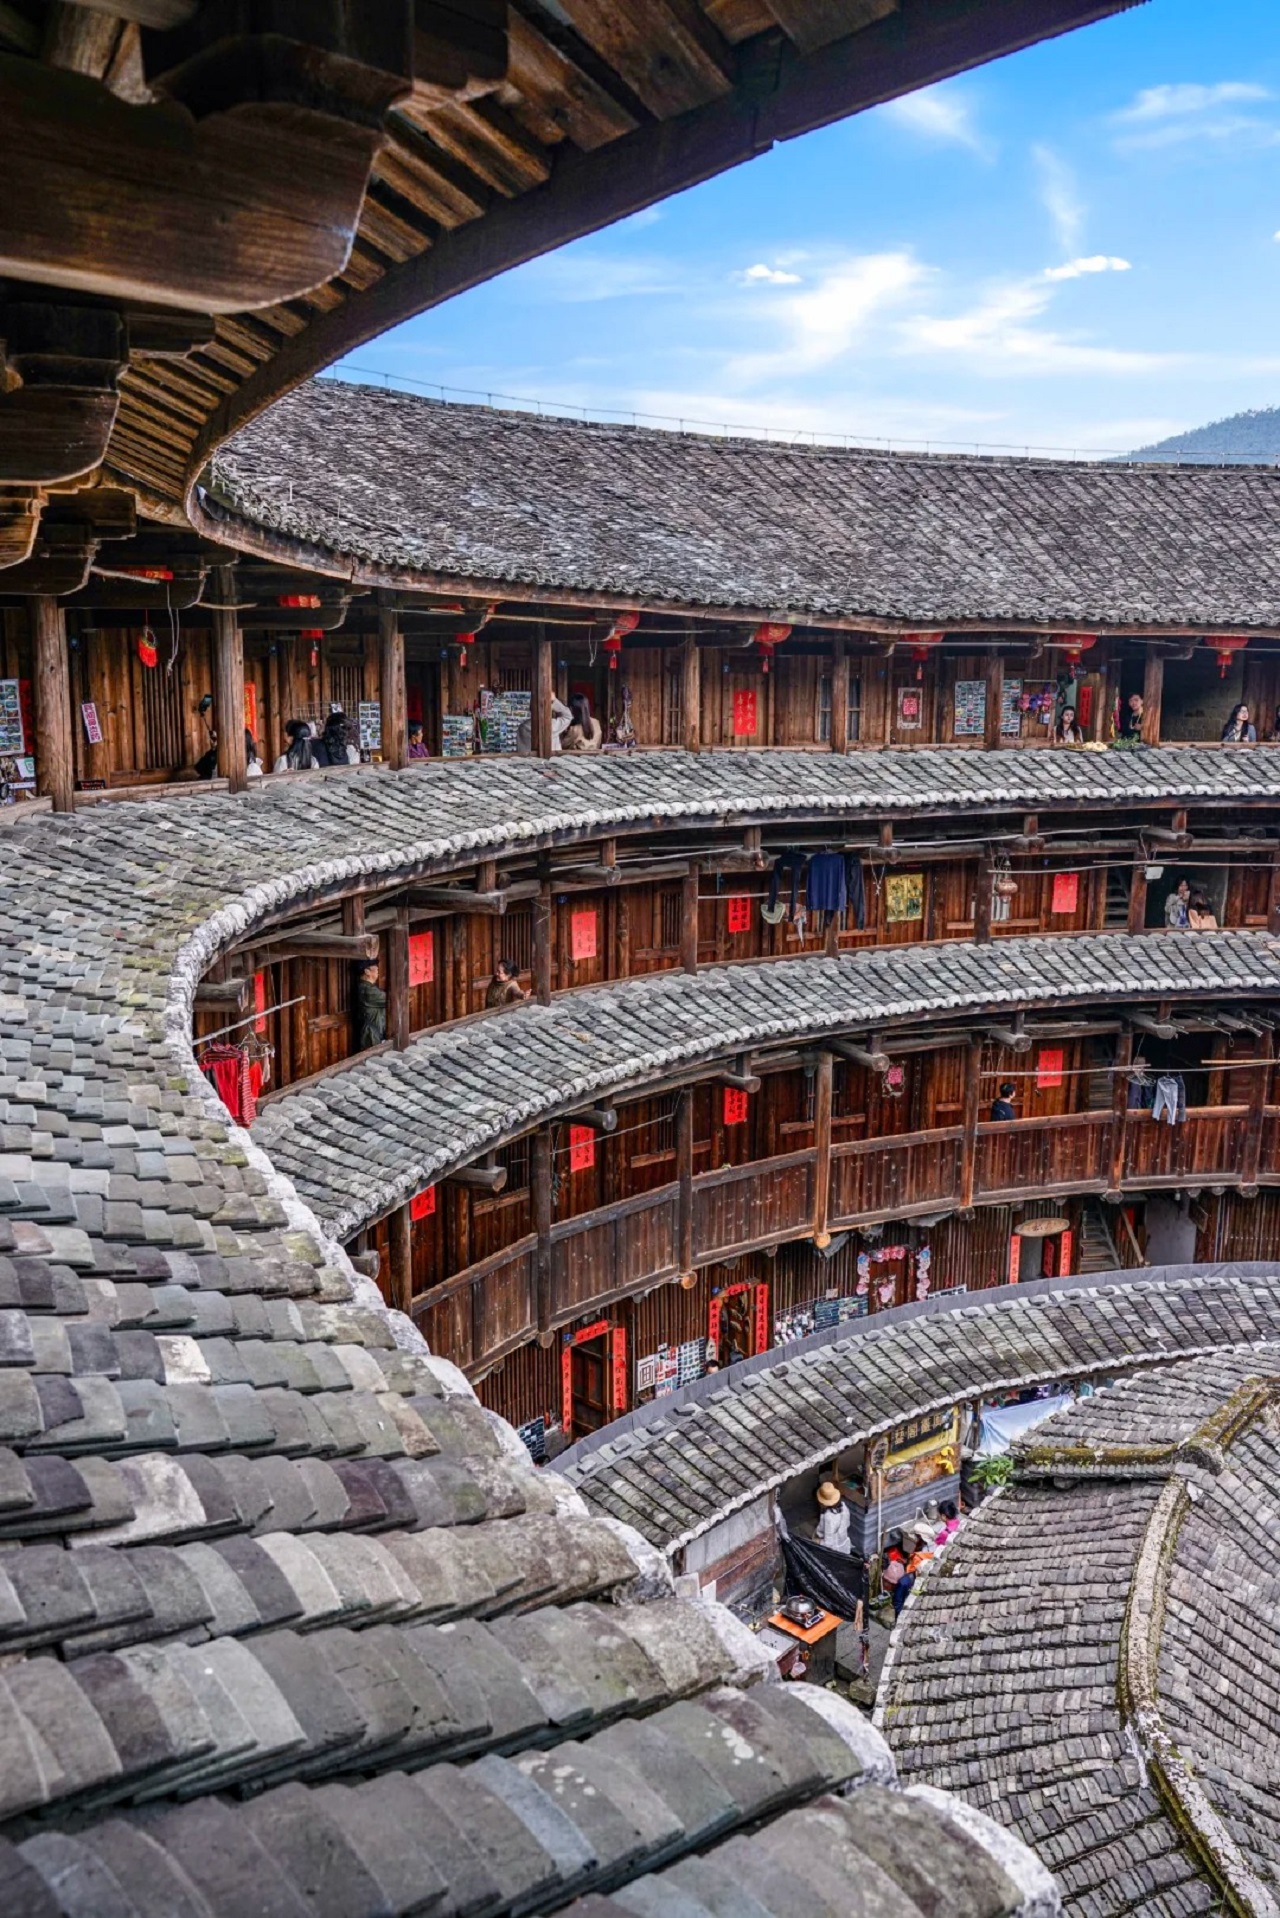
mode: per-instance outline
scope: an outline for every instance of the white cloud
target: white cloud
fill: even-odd
[[[1108,272],[1126,272],[1131,270],[1131,263],[1123,258],[1098,254],[1073,259],[1055,267],[1045,269],[1043,278],[1052,282],[1073,280],[1085,276]]]
[[[944,83],[908,94],[885,104],[880,110],[884,116],[915,134],[937,142],[959,145],[984,158],[990,158],[992,150],[974,123],[972,105],[964,95]]]
[[[1129,105],[1115,114],[1112,119],[1121,123],[1144,123],[1216,110],[1226,104],[1263,101],[1271,97],[1268,89],[1255,83],[1224,82],[1211,85],[1195,83],[1163,84],[1141,90]]]
[[[1031,151],[1039,175],[1041,199],[1051,219],[1058,244],[1065,253],[1073,254],[1078,251],[1082,236],[1085,211],[1072,169],[1048,146],[1039,143]]]
[[[777,267],[772,267],[764,263],[756,263],[743,271],[738,277],[742,284],[795,285],[801,283],[801,276]]]
[[[1274,121],[1251,110],[1275,97],[1265,86],[1246,82],[1223,82],[1214,84],[1186,83],[1163,84],[1141,90],[1128,105],[1111,116],[1112,124],[1121,130],[1114,144],[1121,151],[1166,148],[1185,143],[1234,140],[1251,146],[1275,144],[1280,136]]]
[[[1180,355],[1114,348],[1071,337],[1035,324],[1047,312],[1055,294],[1044,273],[1034,278],[998,283],[956,314],[914,316],[900,329],[903,348],[910,352],[968,362],[972,370],[996,377],[1088,372],[1103,374],[1143,374],[1180,364]]]
[[[927,277],[926,271],[905,250],[847,257],[827,267],[806,291],[787,295],[768,305],[769,320],[781,330],[780,343],[766,351],[742,355],[730,362],[725,374],[732,382],[745,384],[813,370],[837,361],[872,325]]]

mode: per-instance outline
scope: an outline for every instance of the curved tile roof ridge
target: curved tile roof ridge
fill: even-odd
[[[750,1826],[761,1861],[810,1846],[814,1823],[838,1836],[843,1859],[910,1885],[907,1858],[878,1845],[871,1827],[891,1816],[981,1889],[980,1918],[1056,1909],[1026,1853],[899,1792],[883,1745],[851,1709],[770,1684],[759,1646],[722,1608],[674,1598],[658,1557],[628,1527],[590,1517],[564,1482],[537,1474],[516,1437],[359,1277],[287,1180],[233,1124],[194,1065],[186,1014],[211,946],[315,886],[449,854],[476,826],[451,834],[434,813],[442,782],[386,778],[310,782],[261,796],[34,817],[0,836],[0,1460],[0,1907],[14,1918],[85,1918],[86,1912],[216,1918],[544,1911],[681,1860],[732,1887],[735,1834]],[[855,1788],[885,1794],[878,1820],[859,1812]]]
[[[1280,1346],[1272,1341],[1142,1374],[1047,1421],[1015,1447],[1015,1482],[974,1516],[907,1601],[882,1678],[876,1716],[909,1775],[955,1784],[988,1810],[995,1805],[1062,1875],[1069,1909],[1105,1915],[1171,1897],[1179,1909],[1206,1908],[1205,1888],[1230,1909],[1275,1918],[1280,1850],[1274,1699],[1280,1689],[1275,1580],[1246,1571],[1239,1589],[1247,1630],[1222,1630],[1216,1571],[1245,1554],[1274,1512]],[[939,1709],[961,1668],[969,1709]],[[1237,1728],[1224,1698],[1247,1700]],[[1008,1614],[1012,1578],[1019,1591],[1016,1626]]]
[[[915,1417],[999,1390],[1008,1390],[1280,1339],[1280,1267],[1269,1261],[1123,1271],[1001,1288],[955,1301],[936,1293],[924,1305],[849,1323],[830,1334],[772,1350],[686,1392],[671,1406],[653,1407],[564,1452],[554,1465],[594,1511],[623,1519],[668,1556],[760,1496],[854,1445]]]
[[[544,1007],[530,1003],[422,1035],[405,1049],[359,1059],[263,1108],[253,1135],[342,1240],[440,1176],[535,1124],[596,1098],[633,1090],[687,1066],[784,1040],[803,1042],[849,1027],[885,1027],[921,1016],[1141,997],[1190,997],[1280,990],[1280,943],[1261,932],[1034,935],[985,946],[951,942],[705,967],[696,976],[670,970],[571,991]]]
[[[1280,475],[1273,469],[1005,460],[840,450],[609,425],[456,404],[330,379],[295,390],[235,436],[215,458],[208,504],[235,520],[235,541],[263,551],[298,546],[318,569],[405,583],[414,577],[526,592],[559,591],[702,609],[792,612],[798,617],[919,623],[991,623],[1266,628],[1280,623]]]

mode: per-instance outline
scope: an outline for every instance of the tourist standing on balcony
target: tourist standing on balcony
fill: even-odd
[[[1228,744],[1256,743],[1257,739],[1256,727],[1251,723],[1248,705],[1242,702],[1234,706],[1221,735],[1221,743]]]
[[[1083,742],[1083,736],[1077,724],[1076,710],[1074,706],[1068,705],[1063,708],[1055,729],[1055,744],[1076,746]]]
[[[1198,888],[1191,892],[1188,909],[1188,924],[1190,929],[1197,931],[1218,929],[1218,922],[1211,903],[1206,893]]]
[[[289,742],[285,752],[276,759],[272,771],[277,774],[287,772],[313,769],[317,763],[314,754],[311,724],[295,717],[287,722],[284,729]]]
[[[1141,742],[1143,735],[1144,705],[1143,695],[1136,692],[1129,696],[1120,734],[1124,739]]]
[[[1189,906],[1191,895],[1189,883],[1185,879],[1180,881],[1165,903],[1165,917],[1167,926],[1171,929],[1187,929],[1189,922]]]
[[[551,753],[560,753],[564,748],[564,736],[574,723],[574,715],[570,708],[553,695],[551,702]]]
[[[1016,1088],[1013,1082],[1007,1080],[999,1084],[997,1097],[992,1103],[990,1117],[993,1122],[1004,1122],[1013,1121],[1016,1117],[1016,1111],[1013,1102]]]
[[[486,993],[485,1006],[490,1009],[525,1001],[529,995],[519,983],[519,968],[511,958],[503,957],[497,961],[494,974]]]
[[[596,753],[601,750],[603,735],[600,723],[591,713],[589,701],[585,695],[578,694],[571,701],[571,723],[564,732],[562,740],[562,750],[584,753]]]
[[[379,969],[377,960],[361,962],[356,988],[357,1034],[357,1050],[362,1051],[381,1045],[386,1037],[387,1003],[386,993],[379,983]]]
[[[413,722],[408,729],[407,759],[411,761],[429,759],[429,753],[424,740],[424,731],[421,723]]]

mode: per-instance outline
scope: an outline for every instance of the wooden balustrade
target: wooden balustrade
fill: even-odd
[[[413,1298],[413,1313],[435,1349],[456,1355],[472,1375],[484,1371],[538,1333],[554,1330],[631,1293],[680,1276],[680,1185],[676,1181],[550,1227],[550,1299],[546,1325],[540,1328],[537,1295],[537,1234],[530,1234]],[[1111,1190],[1118,1119],[1110,1109],[1040,1119],[981,1123],[976,1130],[971,1184],[966,1179],[964,1126],[832,1145],[828,1223],[832,1231],[959,1206],[967,1189],[986,1204],[1046,1196],[1077,1196]],[[805,1237],[811,1232],[819,1156],[813,1148],[701,1174],[692,1181],[692,1245],[696,1264],[709,1264],[767,1245]],[[1196,1183],[1237,1186],[1246,1181],[1247,1104],[1191,1109],[1180,1126],[1156,1121],[1146,1111],[1127,1111],[1119,1134],[1121,1190],[1148,1191]],[[1256,1183],[1280,1185],[1280,1106],[1265,1107]]]

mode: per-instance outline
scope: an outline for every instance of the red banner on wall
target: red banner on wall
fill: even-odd
[[[1059,872],[1054,877],[1051,901],[1051,913],[1056,914],[1074,914],[1078,908],[1079,892],[1079,874],[1075,872]]]
[[[267,1028],[267,1018],[266,975],[265,970],[257,970],[253,978],[255,1018],[254,1025],[254,1033],[263,1034]]]
[[[570,1170],[575,1173],[594,1167],[596,1158],[596,1146],[595,1133],[589,1126],[571,1125],[569,1129],[569,1148]]]
[[[429,1187],[415,1195],[410,1203],[410,1214],[412,1222],[434,1215],[436,1208],[436,1188]]]
[[[757,692],[751,688],[734,690],[732,704],[732,727],[734,737],[753,737],[758,728]]]
[[[733,934],[749,931],[751,924],[751,900],[749,896],[730,896],[727,900],[727,931]]]
[[[748,1095],[743,1089],[727,1086],[724,1090],[723,1109],[723,1123],[727,1126],[745,1123],[748,1115]]]
[[[434,934],[430,931],[409,935],[409,988],[434,983]]]
[[[597,955],[597,912],[593,909],[575,910],[571,916],[571,955],[574,962],[594,959]]]
[[[1037,1057],[1036,1084],[1038,1089],[1051,1089],[1059,1087],[1063,1084],[1064,1068],[1064,1050],[1060,1047],[1055,1048],[1041,1048]]]

